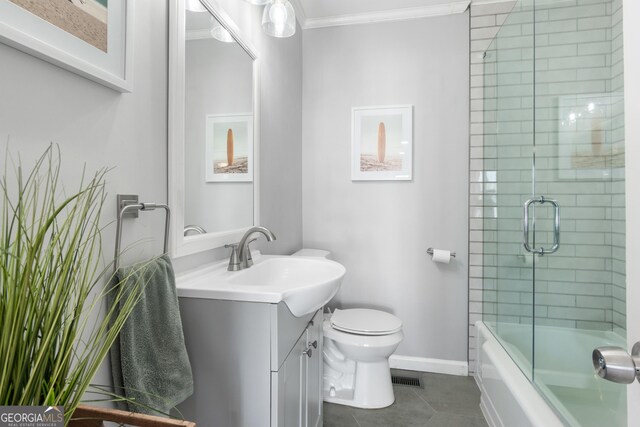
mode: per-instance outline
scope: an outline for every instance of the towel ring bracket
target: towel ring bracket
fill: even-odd
[[[118,195],[117,200],[118,206],[118,210],[116,230],[116,237],[114,257],[114,272],[119,268],[119,257],[121,248],[122,230],[122,222],[124,218],[131,217],[138,217],[138,212],[143,211],[150,211],[158,209],[165,209],[165,219],[164,242],[163,250],[165,254],[168,252],[168,245],[170,221],[170,210],[169,205],[150,202],[142,202],[138,203],[138,195]]]

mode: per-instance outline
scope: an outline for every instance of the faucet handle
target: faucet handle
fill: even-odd
[[[240,260],[239,261],[238,250],[238,245],[237,243],[235,244],[225,244],[224,248],[231,248],[231,252],[228,266],[227,270],[230,271],[237,271],[241,269]]]
[[[250,244],[255,241],[258,240],[258,237],[256,237],[249,240],[246,245],[247,257],[247,266],[249,266],[249,267],[253,265],[252,255],[250,249]]]
[[[249,249],[248,248],[248,243],[254,233],[263,233],[269,242],[276,239],[271,231],[264,227],[260,226],[253,226],[246,231],[243,236],[238,245],[238,254],[240,261],[240,269],[249,267],[248,256]]]

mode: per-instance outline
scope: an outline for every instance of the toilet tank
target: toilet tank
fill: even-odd
[[[326,250],[316,249],[305,248],[298,251],[292,254],[292,256],[305,257],[320,257],[328,259],[332,259],[331,254],[331,252]]]

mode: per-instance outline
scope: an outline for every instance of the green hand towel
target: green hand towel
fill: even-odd
[[[157,415],[168,414],[172,407],[183,401],[193,393],[193,378],[190,362],[186,351],[173,269],[169,256],[163,255],[146,265],[140,264],[134,266],[121,268],[117,271],[115,280],[120,287],[141,279],[146,283],[141,298],[123,327],[117,340],[111,348],[112,373],[117,394],[121,394],[139,404],[128,402],[128,410],[136,412]]]

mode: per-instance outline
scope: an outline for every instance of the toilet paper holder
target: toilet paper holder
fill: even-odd
[[[430,248],[432,247],[428,248],[426,252],[431,256],[433,256],[434,252],[434,248]],[[455,252],[451,252],[451,257],[454,258],[456,257],[456,253]]]

